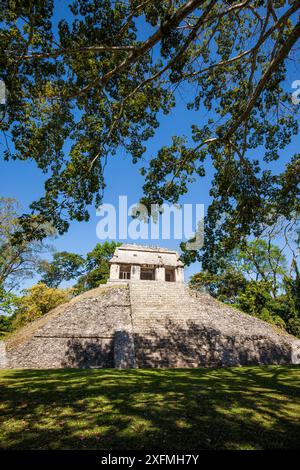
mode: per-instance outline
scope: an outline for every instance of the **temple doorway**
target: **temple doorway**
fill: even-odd
[[[175,269],[167,268],[165,270],[165,281],[170,282],[175,282]]]
[[[122,265],[120,266],[119,279],[128,280],[130,279],[131,275],[131,266],[129,265]]]
[[[141,268],[140,279],[143,280],[155,280],[155,269],[153,268]]]

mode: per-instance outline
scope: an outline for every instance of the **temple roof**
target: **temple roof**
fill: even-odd
[[[110,261],[110,263],[124,264],[147,265],[163,266],[176,267],[184,267],[183,263],[179,260],[179,256],[177,252],[166,248],[142,245],[128,244],[124,244],[116,249],[113,257]]]

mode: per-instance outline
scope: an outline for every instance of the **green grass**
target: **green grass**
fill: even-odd
[[[152,449],[245,449],[300,448],[300,368],[296,366],[271,366],[217,369],[133,370],[6,370],[0,372],[1,411],[1,424],[0,437],[1,447],[7,449]]]

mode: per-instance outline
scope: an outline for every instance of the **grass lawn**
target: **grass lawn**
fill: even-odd
[[[300,448],[300,367],[294,366],[255,367],[212,369],[138,370],[5,370],[0,372],[1,416],[0,445],[5,449],[226,449]]]

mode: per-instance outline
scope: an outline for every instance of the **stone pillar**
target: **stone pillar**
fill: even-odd
[[[131,280],[140,280],[140,266],[136,265],[132,265],[131,268]]]
[[[177,267],[175,271],[175,282],[184,282],[184,268],[182,267]]]
[[[135,356],[135,352],[134,339],[132,332],[124,330],[116,331],[114,337],[114,367],[121,369],[136,368]]]
[[[119,280],[119,274],[120,268],[118,264],[111,264],[110,267],[110,276],[109,280],[112,281]]]
[[[4,341],[0,341],[0,369],[2,368],[6,368],[8,364],[6,352],[6,346]]]
[[[156,267],[155,272],[155,280],[160,281],[165,281],[165,267],[159,266],[160,267]]]
[[[291,363],[294,364],[300,364],[300,340],[296,340],[294,341],[293,341],[291,349]]]

